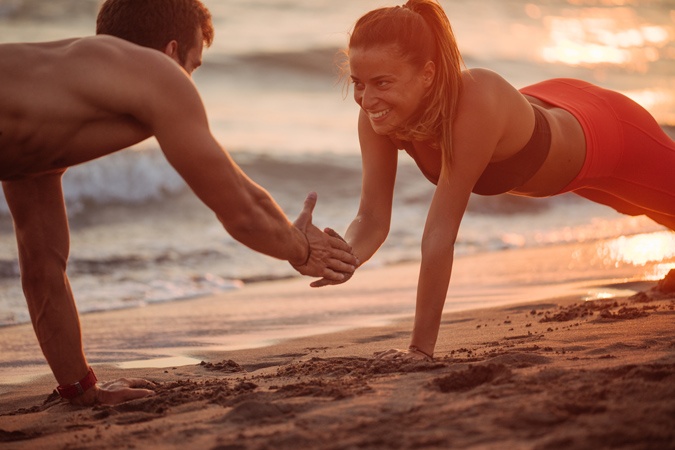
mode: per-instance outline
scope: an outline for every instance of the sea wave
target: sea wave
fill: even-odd
[[[0,4],[0,19],[10,21],[14,20],[19,21],[59,21],[69,22],[81,18],[94,20],[98,12],[101,0],[52,0],[48,1],[40,0],[3,0]]]
[[[102,205],[114,203],[138,204],[161,199],[184,190],[186,185],[177,173],[172,169],[159,150],[151,151],[139,151],[131,150],[110,155],[70,169],[65,174],[62,182],[65,201],[71,212],[83,211],[88,205]],[[9,214],[4,197],[0,201],[0,214]]]
[[[248,70],[265,71],[301,73],[305,75],[326,76],[334,77],[338,72],[338,66],[344,61],[340,47],[309,47],[304,49],[297,49],[282,51],[258,51],[254,50],[244,53],[219,53],[206,50],[203,69],[210,70]]]
[[[64,196],[69,212],[75,215],[86,214],[87,210],[111,204],[134,206],[146,204],[161,204],[166,200],[188,191],[188,186],[166,160],[158,148],[150,148],[143,150],[127,150],[71,168],[63,177]],[[246,174],[257,183],[270,191],[275,199],[283,205],[296,203],[312,190],[319,193],[324,204],[348,202],[357,205],[361,186],[361,156],[328,153],[320,154],[271,154],[248,152],[232,152],[233,158]],[[435,187],[425,179],[413,163],[405,159],[400,161],[397,177],[396,202],[404,208],[419,205],[427,205]],[[490,197],[473,197],[468,212],[480,214],[516,214],[526,212],[541,212],[551,207],[549,202],[521,197],[502,195]],[[0,216],[8,216],[8,209],[4,198],[0,196]]]

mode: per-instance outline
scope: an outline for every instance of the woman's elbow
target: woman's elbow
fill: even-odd
[[[360,214],[355,217],[347,232],[348,241],[356,236],[368,236],[368,240],[372,241],[378,247],[382,245],[388,236],[390,229],[390,220],[387,218],[377,217],[371,214]]]
[[[423,236],[421,246],[421,253],[423,258],[428,256],[439,255],[451,257],[454,255],[454,250],[456,239],[445,236],[440,236],[437,234],[432,234]]]

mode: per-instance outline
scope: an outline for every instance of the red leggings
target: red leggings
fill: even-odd
[[[622,94],[601,88],[580,80],[568,79],[554,79],[523,88],[520,92],[566,110],[573,114],[582,126],[586,141],[586,158],[580,174],[559,193],[570,191],[596,202],[610,206],[622,213],[633,215],[646,214],[654,220],[675,230],[675,141],[669,138],[650,114],[642,107]]]

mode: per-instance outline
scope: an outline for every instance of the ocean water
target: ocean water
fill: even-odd
[[[355,20],[368,10],[393,3],[377,0],[204,0],[214,16],[215,44],[204,52],[204,65],[193,75],[208,112],[213,133],[253,179],[268,190],[292,220],[300,211],[306,192],[315,191],[320,195],[313,222],[343,232],[357,211],[360,188],[360,160],[356,130],[357,107],[340,81],[337,59]],[[69,274],[80,312],[139,307],[150,303],[172,301],[238,288],[251,281],[295,276],[288,264],[252,252],[229,237],[209,210],[199,203],[165,161],[153,138],[131,149],[69,170],[63,181],[72,232]],[[468,67],[486,67],[498,72],[517,87],[556,76],[581,78],[624,93],[644,105],[671,134],[675,123],[675,9],[672,0],[554,0],[531,2],[521,0],[441,1],[451,20]],[[644,236],[636,240],[646,260],[672,257],[673,235],[645,218],[628,217],[571,195],[536,200],[506,196],[473,197],[461,229],[457,249],[458,255],[576,242]],[[52,40],[92,34],[99,0],[0,0],[0,42]],[[375,266],[419,259],[419,242],[433,188],[406,157],[401,156],[392,226],[387,242],[368,265]],[[0,199],[0,327],[29,321],[18,278],[16,246],[6,205]]]

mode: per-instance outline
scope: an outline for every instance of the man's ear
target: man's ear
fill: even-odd
[[[164,53],[173,59],[177,59],[178,57],[178,44],[176,40],[172,40],[166,45],[163,51]]]

